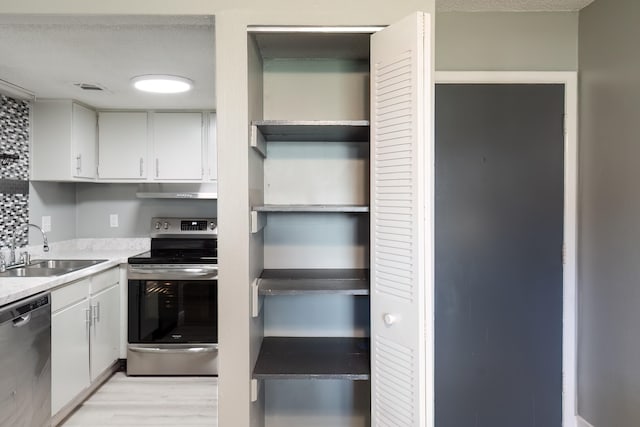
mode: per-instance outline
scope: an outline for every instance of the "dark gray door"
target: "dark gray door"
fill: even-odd
[[[436,286],[435,311],[435,407],[436,427],[560,427],[562,423],[562,312],[563,278],[562,274],[564,141],[563,134],[564,85],[441,84],[436,87],[436,126],[435,278]]]

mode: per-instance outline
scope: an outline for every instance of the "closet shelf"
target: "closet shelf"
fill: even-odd
[[[370,346],[368,338],[323,337],[316,338],[283,337],[265,337],[253,373],[253,378],[262,380],[275,379],[327,379],[368,380],[370,376],[370,365],[369,360]]]
[[[369,269],[264,269],[259,280],[259,295],[269,296],[290,295],[323,294],[369,295]]]
[[[327,204],[293,204],[289,205],[279,204],[268,204],[266,205],[254,206],[252,210],[259,212],[279,212],[284,213],[289,212],[293,213],[297,212],[324,213],[322,212],[331,213],[365,213],[369,212],[369,205],[349,205]]]
[[[369,133],[369,121],[365,120],[317,120],[313,121],[303,120],[263,120],[259,121],[255,121],[251,124],[257,127],[266,141],[297,142],[313,141],[330,142],[368,142],[370,138]]]

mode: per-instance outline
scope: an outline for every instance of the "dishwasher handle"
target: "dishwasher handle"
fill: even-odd
[[[30,322],[31,318],[31,313],[13,319],[13,327],[17,327],[18,328],[24,326]]]

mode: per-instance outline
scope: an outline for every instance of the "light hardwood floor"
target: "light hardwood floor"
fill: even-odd
[[[185,427],[200,426],[217,427],[218,393],[218,380],[214,377],[128,377],[122,372],[117,372],[60,426],[67,427],[114,427],[164,426]]]

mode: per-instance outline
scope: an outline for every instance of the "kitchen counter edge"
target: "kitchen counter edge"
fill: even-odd
[[[142,252],[137,250],[134,251],[84,252],[76,256],[67,254],[56,254],[55,259],[105,259],[105,261],[92,266],[57,276],[49,277],[0,278],[0,307],[11,303],[46,291],[50,291],[67,284],[96,274],[122,264],[127,263],[127,259]]]

